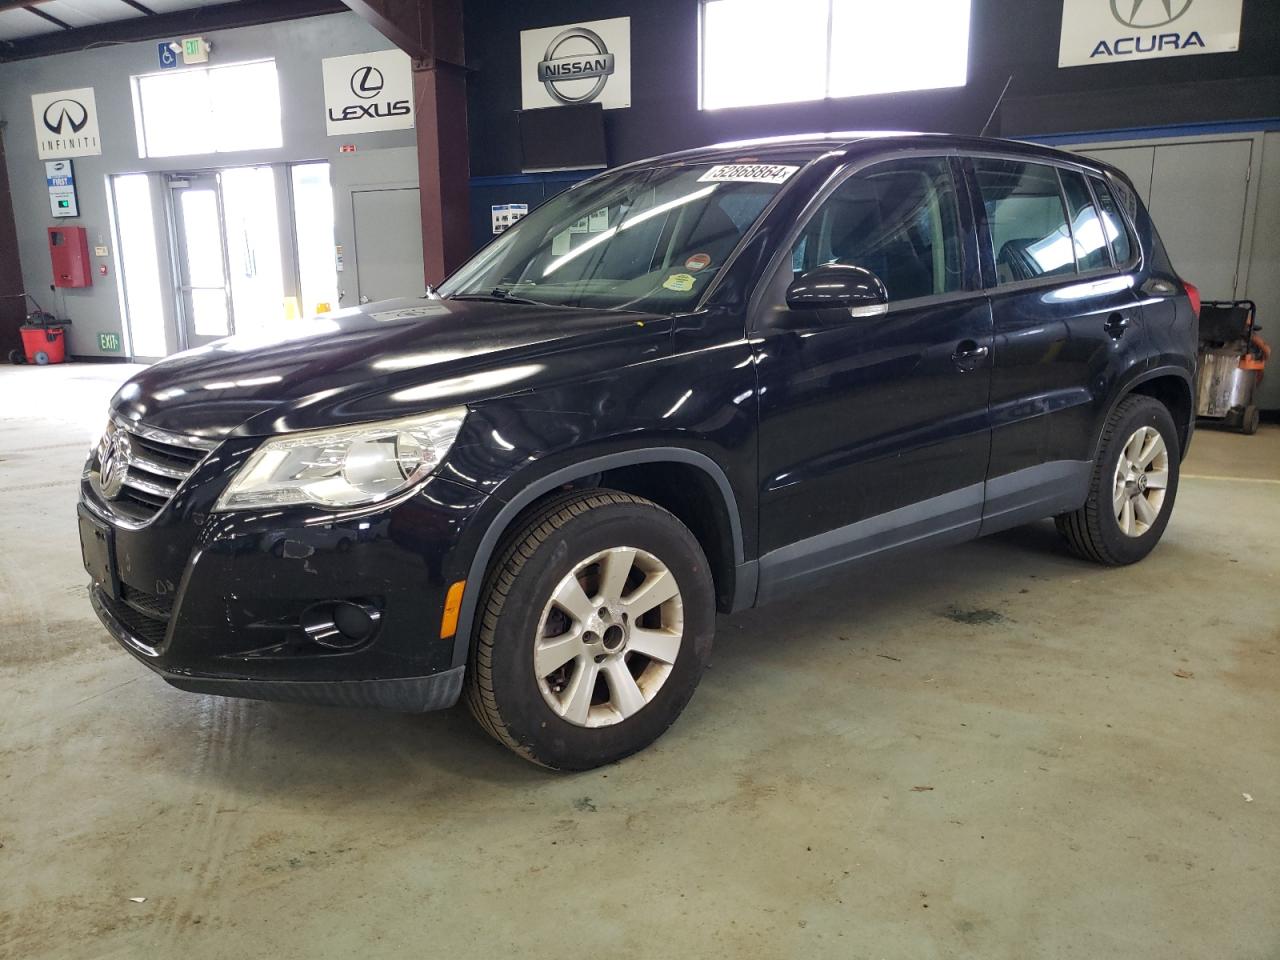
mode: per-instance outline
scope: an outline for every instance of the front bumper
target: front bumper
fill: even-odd
[[[117,525],[87,484],[81,495],[85,509],[111,528],[110,547],[117,582],[91,585],[91,603],[107,630],[131,654],[179,689],[239,697],[374,707],[413,712],[449,707],[459,697],[465,664],[455,662],[454,638],[439,636],[448,585],[465,577],[478,537],[471,522],[487,498],[469,486],[433,477],[414,495],[394,505],[338,515],[300,509],[224,514],[204,513],[199,504],[175,502],[146,526]],[[314,610],[341,603],[358,604],[379,614],[368,636],[339,649],[319,644],[303,625]]]

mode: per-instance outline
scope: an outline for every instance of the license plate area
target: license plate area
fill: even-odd
[[[107,524],[92,515],[84,506],[79,506],[79,528],[83,563],[94,584],[98,586],[112,599],[120,599],[120,586],[115,557],[114,530]]]

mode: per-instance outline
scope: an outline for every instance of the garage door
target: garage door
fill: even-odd
[[[1242,139],[1160,145],[1083,149],[1081,153],[1108,162],[1128,174],[1149,209],[1179,274],[1198,286],[1206,299],[1233,299],[1241,295],[1240,268],[1253,141]]]

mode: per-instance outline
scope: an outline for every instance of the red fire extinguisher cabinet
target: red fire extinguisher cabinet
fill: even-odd
[[[93,284],[86,229],[82,227],[48,227],[48,239],[54,286],[69,288],[89,287]]]

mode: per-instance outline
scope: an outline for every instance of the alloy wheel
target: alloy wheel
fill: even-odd
[[[558,584],[541,615],[533,654],[535,675],[545,702],[558,716],[579,727],[602,727],[625,721],[653,700],[670,675],[682,642],[684,613],[683,602],[674,574],[656,556],[635,548],[622,546],[600,551],[577,564]]]
[[[1163,507],[1169,480],[1169,453],[1164,439],[1156,429],[1150,426],[1143,426],[1135,430],[1121,450],[1114,475],[1113,496],[1113,510],[1121,531],[1127,536],[1135,538],[1143,536],[1156,521]]]

